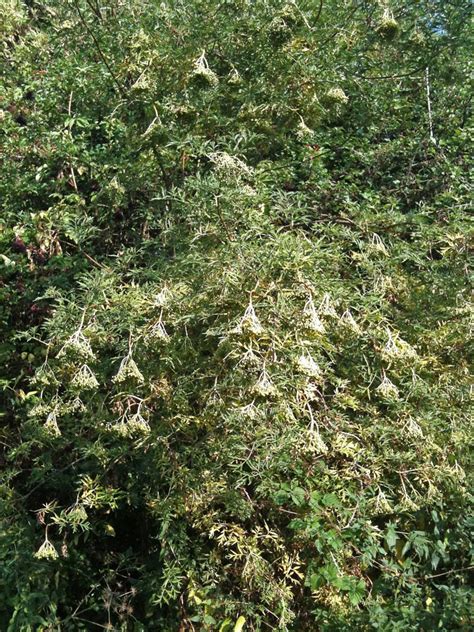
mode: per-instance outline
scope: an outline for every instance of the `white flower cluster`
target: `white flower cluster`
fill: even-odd
[[[257,419],[259,412],[253,401],[252,403],[239,407],[235,409],[235,413],[244,420],[253,420]]]
[[[252,348],[248,348],[245,352],[241,357],[238,362],[236,366],[249,367],[256,367],[260,365],[261,361],[259,357],[255,354]]]
[[[112,381],[115,383],[121,383],[126,381],[129,379],[133,379],[139,382],[144,382],[144,377],[137,366],[130,353],[122,359],[122,360],[118,370]]]
[[[99,383],[94,374],[87,364],[83,364],[80,368],[74,375],[71,381],[71,386],[79,390],[92,390],[98,388]]]
[[[86,409],[86,407],[80,398],[80,397],[76,396],[66,407],[68,412],[84,412]]]
[[[161,320],[159,320],[150,328],[148,332],[147,337],[153,340],[160,340],[164,342],[168,342],[170,337],[165,328]]]
[[[38,550],[34,555],[35,558],[40,559],[44,559],[53,560],[58,559],[59,556],[54,546],[50,543],[48,539],[46,539]]]
[[[316,362],[312,357],[310,353],[303,353],[298,359],[298,365],[301,370],[307,375],[313,377],[320,377],[322,373],[320,368]]]
[[[194,77],[202,78],[206,82],[212,87],[216,87],[219,83],[219,79],[216,73],[210,69],[207,61],[205,55],[204,51],[199,58],[195,60],[192,75]]]
[[[303,119],[301,119],[297,127],[296,134],[297,138],[302,141],[306,141],[311,140],[314,134],[314,131],[307,126]]]
[[[398,399],[399,395],[399,391],[395,384],[385,375],[384,375],[379,386],[375,389],[377,393],[386,399]]]
[[[380,514],[389,513],[393,512],[393,508],[389,502],[385,494],[381,489],[379,492],[375,500],[375,510]]]
[[[257,381],[253,386],[252,390],[254,394],[258,395],[262,397],[268,397],[276,394],[276,388],[267,372],[265,368],[264,368]]]
[[[309,297],[303,309],[304,325],[307,330],[318,333],[324,333],[326,330],[324,325],[320,318],[319,314],[314,304],[312,297]]]
[[[154,303],[154,306],[162,308],[163,307],[168,303],[170,296],[171,293],[167,287],[166,286],[161,289],[159,293],[155,295],[153,305]]]
[[[147,420],[138,412],[128,418],[128,425],[132,434],[150,434],[151,430],[150,426]]]
[[[391,330],[387,330],[387,341],[382,350],[382,355],[385,359],[400,358],[407,358],[407,359],[416,357],[416,351],[405,341],[396,334],[392,334]]]
[[[318,431],[315,430],[310,432],[308,446],[309,450],[317,454],[326,454],[328,451],[328,447],[322,438]]]
[[[58,425],[57,420],[57,414],[55,411],[51,411],[48,415],[44,424],[43,429],[50,435],[54,437],[58,437],[62,435]]]
[[[337,317],[337,313],[334,307],[329,293],[325,293],[319,307],[319,313],[324,316],[336,318]]]
[[[242,83],[242,78],[241,76],[235,68],[233,68],[229,74],[228,77],[228,83],[232,85],[238,85]]]
[[[377,252],[383,255],[384,256],[388,256],[389,252],[382,239],[378,234],[374,233],[372,237],[370,245],[370,249],[375,252]]]
[[[338,88],[333,88],[329,90],[326,94],[326,102],[336,105],[345,105],[349,101],[349,97],[346,94],[342,88],[336,87]]]
[[[340,320],[341,324],[353,332],[353,333],[360,334],[361,330],[359,326],[355,320],[350,310],[348,308],[341,316]]]
[[[69,353],[76,355],[83,358],[92,359],[95,357],[88,339],[84,335],[80,329],[79,329],[69,337],[57,354],[57,358],[63,357]]]
[[[255,310],[251,302],[250,302],[237,326],[230,333],[239,334],[245,333],[250,334],[257,336],[263,333],[264,330],[259,319],[256,314]]]
[[[408,435],[415,437],[423,437],[423,431],[419,424],[410,416],[404,426],[404,429]]]
[[[28,416],[31,417],[43,417],[49,413],[50,411],[50,406],[47,405],[42,402],[37,404],[28,412]]]
[[[58,381],[53,371],[49,365],[46,363],[39,367],[32,379],[32,383],[37,385],[46,386],[58,384]]]
[[[253,172],[242,160],[223,151],[214,152],[209,155],[210,160],[213,162],[217,171],[232,175],[240,175],[244,174],[249,175]]]
[[[149,424],[139,412],[138,412],[128,417],[125,415],[117,422],[108,426],[108,429],[112,432],[122,437],[132,437],[138,435],[146,435],[150,433],[151,429]]]

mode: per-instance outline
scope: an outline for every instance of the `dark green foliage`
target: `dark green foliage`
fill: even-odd
[[[470,1],[312,2],[188,0],[164,2],[75,0],[46,2],[1,0],[0,176],[0,387],[0,630],[232,630],[345,631],[470,630],[473,514],[470,493],[470,378],[472,305],[469,301],[470,241],[471,94],[467,80],[472,36],[469,27]]]

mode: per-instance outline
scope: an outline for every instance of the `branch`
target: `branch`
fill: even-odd
[[[92,39],[94,43],[98,53],[102,61],[106,67],[113,81],[117,88],[120,95],[125,99],[125,93],[121,85],[116,77],[105,56],[101,49],[100,44],[96,37],[94,33],[90,28],[79,7],[77,0],[73,0],[73,2],[79,17],[85,29]]]

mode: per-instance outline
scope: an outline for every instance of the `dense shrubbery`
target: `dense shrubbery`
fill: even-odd
[[[2,630],[244,630],[469,630],[470,511],[469,492],[469,262],[468,217],[470,115],[468,1],[310,2],[189,0],[164,2],[75,0],[46,2],[2,0],[0,118],[2,145],[0,268],[1,387],[0,626]]]

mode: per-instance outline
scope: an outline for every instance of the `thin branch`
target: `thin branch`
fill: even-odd
[[[320,2],[319,6],[318,11],[315,17],[315,23],[318,22],[321,16],[323,7],[323,0],[320,0]]]
[[[427,576],[425,576],[425,579],[432,579],[443,576],[448,575],[453,573],[469,571],[474,570],[474,566],[470,566],[466,567],[454,569],[436,574]]]
[[[120,95],[125,99],[125,93],[121,85],[116,77],[105,56],[101,49],[100,44],[96,37],[94,33],[90,28],[79,7],[77,0],[73,0],[73,2],[79,17],[86,30],[92,39],[95,45],[97,51],[102,61],[106,67],[113,81],[117,88]]]
[[[103,17],[98,6],[94,6],[90,0],[86,0],[87,5],[88,5],[91,10],[96,16],[98,19],[102,21],[103,19]]]
[[[433,126],[432,113],[430,93],[429,69],[430,67],[426,67],[425,72],[426,93],[427,99],[428,116],[429,124],[429,128],[430,138],[431,142],[436,143],[436,140],[433,133]]]

